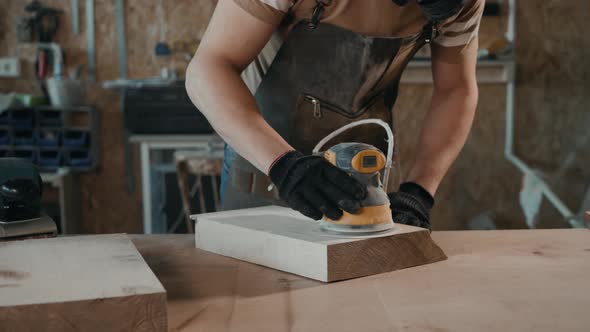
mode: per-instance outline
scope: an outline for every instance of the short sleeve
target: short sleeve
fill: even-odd
[[[476,42],[485,4],[485,0],[469,0],[458,15],[441,26],[439,37],[435,39],[432,48],[433,58],[444,62],[457,63],[467,55],[477,52],[477,46]]]
[[[278,25],[292,6],[293,2],[289,0],[232,0],[248,13],[264,22],[275,25]]]

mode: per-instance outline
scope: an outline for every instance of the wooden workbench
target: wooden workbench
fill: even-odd
[[[327,284],[194,249],[193,235],[132,236],[135,244],[168,292],[169,329],[173,331],[322,331],[433,331],[590,331],[590,232],[586,230],[522,230],[518,231],[464,231],[436,232],[431,235],[448,255],[448,260],[432,264],[374,276]]]

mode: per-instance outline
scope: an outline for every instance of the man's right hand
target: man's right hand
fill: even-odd
[[[280,198],[287,203],[290,207],[306,216],[315,220],[321,219],[323,215],[333,220],[340,219],[344,211],[351,213],[357,213],[361,207],[360,201],[366,197],[366,188],[360,183],[342,170],[331,164],[323,158],[318,156],[304,156],[301,152],[291,151],[276,160],[270,168],[269,174],[274,184],[278,187]]]

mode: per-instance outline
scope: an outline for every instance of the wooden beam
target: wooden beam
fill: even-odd
[[[165,331],[167,327],[166,296],[164,289],[127,236],[120,234],[115,235],[83,236],[19,241],[0,243],[0,331]]]
[[[219,254],[326,282],[355,278],[436,262],[446,259],[444,253],[431,239],[429,231],[421,228],[403,225],[396,225],[395,229],[381,234],[361,237],[338,236],[321,231],[318,223],[304,217],[291,209],[279,207],[264,207],[251,209],[220,212],[193,216],[196,221],[195,241],[198,248]]]

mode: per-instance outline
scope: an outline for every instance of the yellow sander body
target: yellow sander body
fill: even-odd
[[[324,217],[321,222],[321,227],[324,231],[343,233],[369,233],[385,231],[394,227],[390,205],[381,177],[386,165],[386,158],[380,150],[371,145],[362,143],[339,143],[323,153],[324,158],[334,165],[345,171],[367,187],[367,196],[361,203],[361,208],[358,213],[352,214],[345,212],[339,220],[334,220]]]

